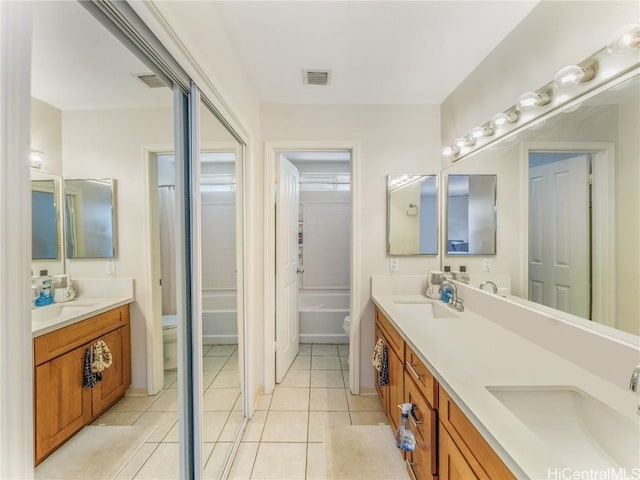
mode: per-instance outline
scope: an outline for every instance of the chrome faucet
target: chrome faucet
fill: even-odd
[[[640,392],[640,364],[633,369],[629,385],[630,390],[634,392]]]
[[[487,285],[491,286],[494,294],[497,294],[498,290],[498,288],[496,284],[492,281],[485,281],[481,283],[480,282],[479,289],[483,291],[483,287]]]
[[[448,303],[451,307],[460,312],[464,312],[464,305],[462,299],[459,299],[457,295],[457,289],[456,285],[449,281],[445,280],[440,284],[441,291],[446,287],[450,287],[452,291],[451,296]]]

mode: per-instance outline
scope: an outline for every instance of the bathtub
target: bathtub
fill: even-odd
[[[343,322],[345,317],[349,315],[350,301],[349,291],[308,291],[304,290],[299,292],[298,299],[299,323],[299,343],[349,343],[349,339],[343,330]]]
[[[202,307],[203,345],[230,344],[238,344],[237,312],[237,297],[235,291],[223,292],[218,292],[204,291],[202,297]]]

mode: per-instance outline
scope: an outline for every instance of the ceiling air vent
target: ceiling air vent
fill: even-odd
[[[331,75],[331,70],[303,70],[303,84],[308,85],[320,85],[327,86],[329,83]]]
[[[153,74],[135,74],[135,77],[145,84],[148,88],[157,88],[166,87],[166,85],[157,75]]]

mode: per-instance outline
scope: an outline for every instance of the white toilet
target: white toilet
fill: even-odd
[[[345,317],[343,323],[343,329],[346,335],[349,337],[350,333],[350,315],[349,315]]]
[[[177,315],[163,315],[162,319],[163,325],[163,346],[164,368],[165,370],[177,368]]]

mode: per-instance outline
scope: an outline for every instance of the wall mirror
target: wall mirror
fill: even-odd
[[[64,273],[64,264],[62,252],[62,237],[61,194],[61,180],[59,176],[32,170],[31,175],[32,209],[32,271],[34,275],[38,275],[39,271],[45,269],[52,275]]]
[[[478,174],[470,175],[456,174],[447,176],[447,202],[446,206],[447,236],[447,255],[494,255],[496,251],[496,199],[497,179],[496,175],[486,175]]]
[[[393,174],[388,176],[387,201],[388,208],[387,223],[387,236],[388,254],[393,255],[437,255],[438,251],[438,175],[423,175]]]
[[[460,161],[444,171],[451,176],[463,171],[498,174],[502,180],[496,190],[501,203],[497,215],[497,240],[501,247],[492,261],[491,273],[510,275],[512,299],[532,306],[540,305],[564,312],[637,335],[640,334],[640,304],[636,298],[640,287],[638,246],[640,242],[640,190],[637,185],[640,174],[640,91],[639,68],[631,71],[549,118],[542,118],[520,133]],[[471,273],[484,271],[479,263],[469,262]]]
[[[116,253],[115,228],[115,179],[65,179],[65,218],[66,254],[67,258],[114,258]]]

